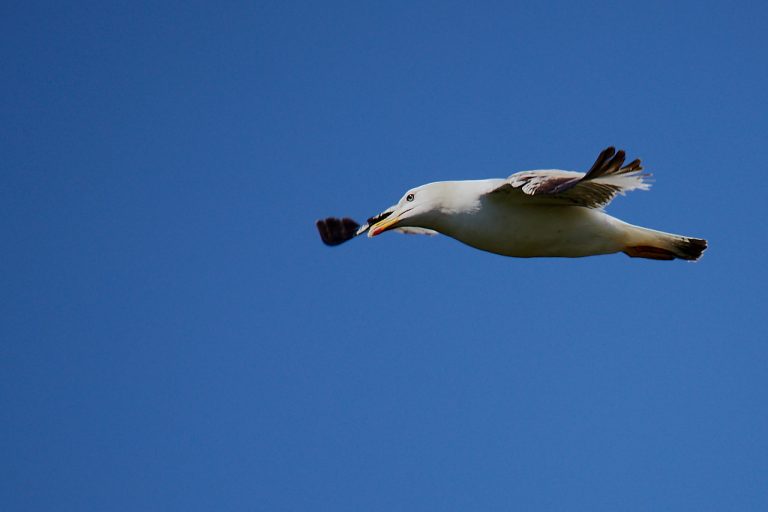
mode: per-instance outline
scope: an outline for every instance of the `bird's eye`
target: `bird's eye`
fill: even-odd
[[[406,196],[406,201],[410,202],[414,200],[414,194],[411,193]]]

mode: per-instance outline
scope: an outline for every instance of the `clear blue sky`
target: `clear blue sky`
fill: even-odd
[[[0,297],[0,506],[4,511],[329,510],[335,511],[456,510],[740,510],[768,510],[768,311],[766,266],[768,73],[765,4],[724,2],[427,2],[12,2],[0,6],[0,226],[3,238]],[[331,248],[321,245],[313,221],[332,214],[364,219],[395,202],[409,187],[436,180],[500,177],[529,168],[586,169],[608,144],[623,148],[655,175],[654,189],[617,199],[608,211],[632,223],[710,239],[710,249],[699,263],[639,261],[618,255],[575,260],[520,260],[478,252],[444,237],[412,237],[392,233]]]

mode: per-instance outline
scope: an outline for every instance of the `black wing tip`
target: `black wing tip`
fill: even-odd
[[[350,218],[344,218],[328,217],[328,218],[317,220],[316,225],[322,241],[329,246],[334,246],[339,245],[355,237],[359,226],[357,222]]]
[[[606,165],[614,156],[616,151],[613,146],[610,146],[605,149],[601,151],[597,158],[591,167],[586,173],[585,177],[595,177],[601,175]]]
[[[626,158],[626,154],[624,150],[616,150],[614,146],[610,146],[601,152],[592,166],[585,176],[585,179],[591,179],[613,174],[622,174],[639,171],[643,169],[640,159],[636,159],[625,166],[623,165]]]
[[[638,172],[643,170],[640,159],[636,159],[631,162],[620,169],[620,173]]]

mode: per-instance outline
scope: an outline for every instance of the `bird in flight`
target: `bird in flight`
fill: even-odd
[[[659,231],[629,224],[607,214],[604,209],[616,195],[635,190],[648,190],[650,185],[638,159],[624,166],[625,152],[610,147],[602,151],[587,173],[558,170],[535,170],[518,172],[505,179],[494,179],[434,182],[411,189],[394,205],[360,225],[352,219],[330,217],[316,222],[323,243],[330,245],[338,245],[366,232],[373,237],[390,230],[416,234],[444,234],[477,249],[512,257],[580,257],[621,252],[631,257],[665,260],[680,259],[694,261],[700,258],[707,246],[706,240]]]

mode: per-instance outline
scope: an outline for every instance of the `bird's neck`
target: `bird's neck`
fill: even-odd
[[[425,227],[443,232],[449,231],[451,227],[455,227],[458,224],[463,224],[466,219],[475,215],[482,207],[481,198],[489,189],[488,180],[478,180],[476,181],[465,181],[445,182],[441,184],[440,199],[433,209],[421,220],[420,224]]]

